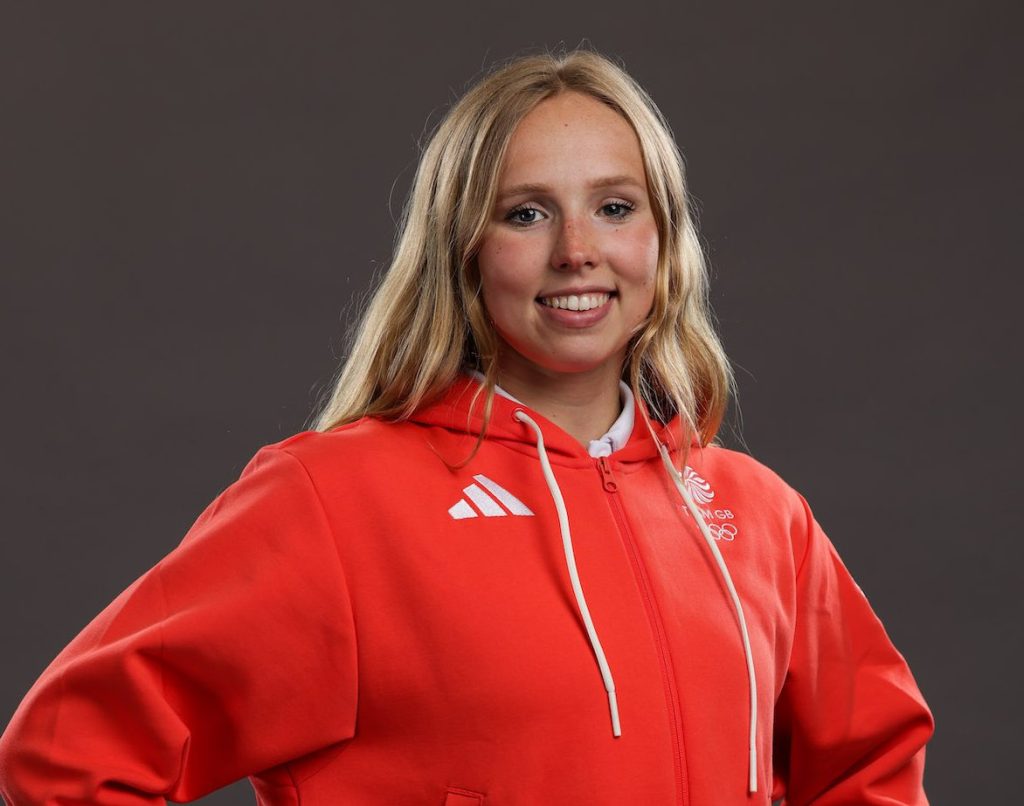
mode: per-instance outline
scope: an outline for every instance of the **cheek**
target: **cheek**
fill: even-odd
[[[653,297],[656,280],[659,251],[659,239],[656,227],[653,225],[632,231],[617,243],[617,262],[625,279],[637,288],[646,291]]]
[[[489,266],[500,260],[505,247],[501,238],[491,234],[487,234],[481,242],[477,255],[478,264],[482,267]]]
[[[499,305],[511,295],[530,294],[535,278],[530,268],[536,264],[535,250],[520,239],[495,235],[485,239],[478,253],[477,260],[485,306]]]
[[[632,234],[624,246],[628,253],[622,255],[624,270],[633,289],[627,315],[637,325],[649,315],[654,305],[657,282],[657,268],[659,253],[659,237],[656,229],[652,226],[651,230],[638,231]]]

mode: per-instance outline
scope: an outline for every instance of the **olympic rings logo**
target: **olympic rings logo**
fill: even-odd
[[[738,530],[735,524],[729,523],[721,524],[711,523],[707,525],[709,532],[715,540],[732,542],[738,534]]]

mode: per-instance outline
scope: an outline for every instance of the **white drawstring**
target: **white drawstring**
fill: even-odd
[[[685,487],[680,473],[672,464],[664,444],[659,442],[659,451],[668,472],[708,545],[714,557],[732,600],[738,617],[746,661],[749,684],[749,714],[750,718],[749,733],[749,792],[753,793],[757,791],[757,764],[756,737],[757,715],[757,691],[752,651],[742,605],[722,555],[703,518]]]
[[[521,409],[517,409],[514,418],[528,425],[534,432],[543,474],[556,508],[567,566],[581,616],[584,622],[601,674],[608,697],[614,736],[619,737],[621,733],[614,680],[588,609],[577,571],[566,507],[546,453],[542,432],[538,424]],[[682,482],[682,476],[672,464],[665,446],[659,442],[658,446],[663,462],[679,493],[701,532],[715,560],[730,595],[738,618],[746,662],[749,685],[749,766],[748,787],[750,794],[758,791],[756,736],[757,722],[757,690],[752,648],[741,602],[722,555],[702,516]]]
[[[619,737],[621,732],[614,680],[588,609],[576,567],[567,513],[563,498],[553,473],[545,450],[542,432],[536,422],[520,409],[513,414],[517,420],[530,426],[535,433],[538,451],[543,473],[556,508],[567,566],[580,613],[583,619],[597,661],[608,698],[614,736]]]

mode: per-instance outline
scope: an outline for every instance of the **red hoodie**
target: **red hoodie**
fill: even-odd
[[[629,443],[607,459],[594,459],[563,430],[521,405],[497,396],[487,437],[468,466],[448,469],[470,454],[480,422],[468,414],[475,381],[461,379],[443,399],[400,424],[367,419],[323,433],[303,432],[259,450],[236,480],[207,507],[177,548],[119,596],[62,651],[28,693],[0,741],[0,791],[12,806],[35,804],[150,804],[192,800],[248,775],[263,806],[397,804],[536,806],[542,804],[727,806],[766,803],[785,794],[787,804],[926,804],[921,775],[933,719],[905,663],[800,495],[770,470],[743,453],[693,443],[681,483],[708,529],[700,530],[639,416]],[[756,755],[748,748],[751,708],[747,656],[730,582],[741,604],[756,684]],[[555,486],[545,481],[535,434],[518,412],[525,411],[540,427]],[[757,793],[748,792],[748,762],[755,758]],[[573,562],[585,604],[574,593]],[[709,535],[728,569],[717,566]]]

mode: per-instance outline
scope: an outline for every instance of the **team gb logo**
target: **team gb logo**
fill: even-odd
[[[701,504],[708,504],[714,499],[715,494],[708,482],[688,466],[685,466],[683,482],[688,493],[695,502]]]

